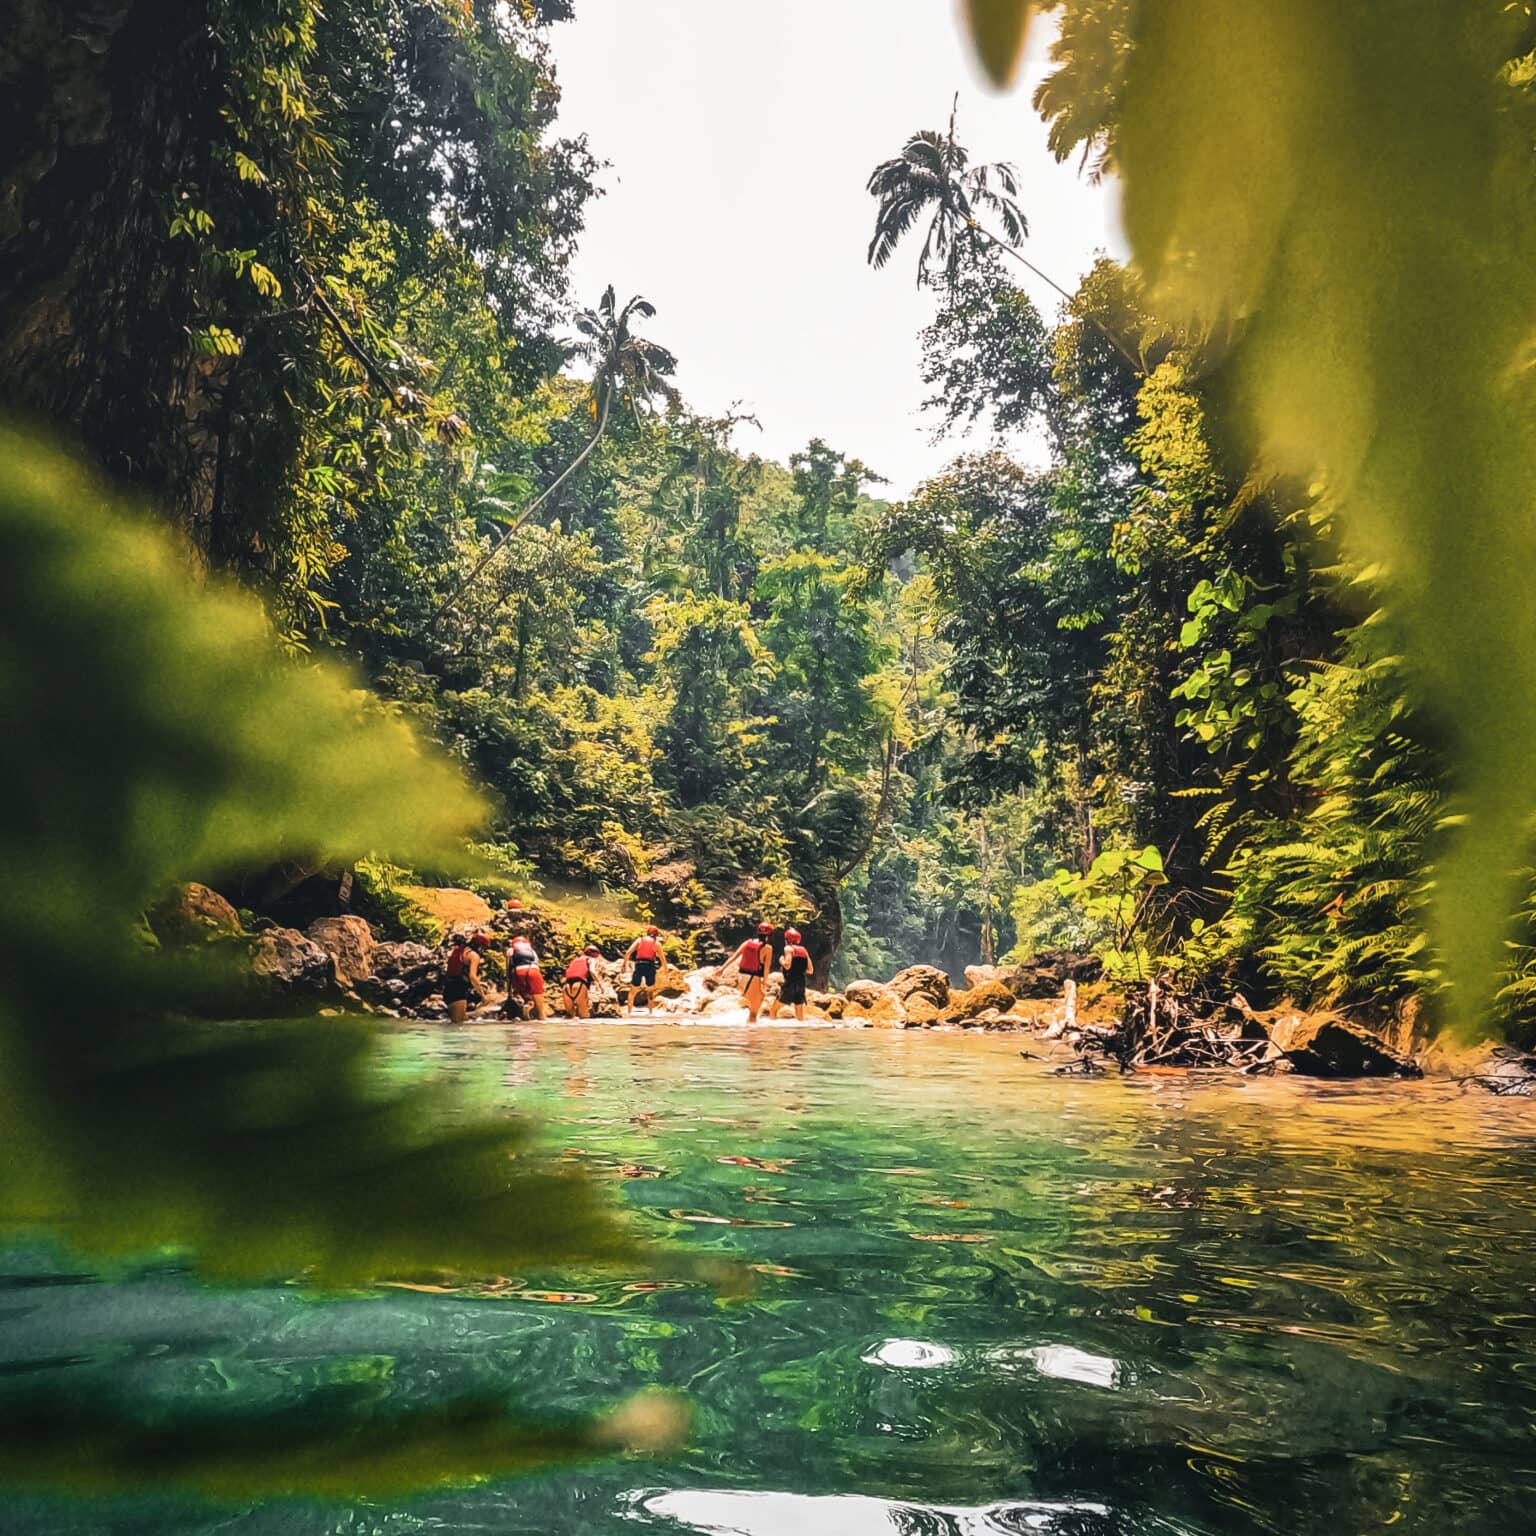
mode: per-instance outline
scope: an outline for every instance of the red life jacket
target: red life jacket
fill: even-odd
[[[467,974],[467,959],[470,952],[469,945],[458,945],[453,949],[448,957],[445,968],[447,975],[451,977],[459,977]]]
[[[764,956],[765,949],[771,956],[771,942],[754,938],[747,941],[743,949],[740,964],[740,972],[745,975],[762,974],[767,968]]]
[[[635,951],[635,959],[642,961],[649,961],[658,958],[659,948],[658,939],[647,934],[638,940]]]
[[[805,960],[805,969],[809,970],[810,958],[808,950],[800,944],[787,945],[780,957],[780,966],[786,975],[792,974],[792,963],[797,960]]]
[[[591,962],[589,957],[582,955],[572,960],[565,971],[565,980],[590,983],[591,977]]]

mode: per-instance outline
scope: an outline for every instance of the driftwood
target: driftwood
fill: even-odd
[[[1335,1012],[1306,1013],[1289,1007],[1258,1013],[1240,995],[1221,1000],[1201,992],[1179,992],[1165,973],[1129,989],[1120,1019],[1112,1025],[1088,1025],[1064,1034],[1082,1065],[1063,1070],[1091,1071],[1098,1063],[1114,1062],[1123,1073],[1220,1069],[1246,1076],[1291,1071],[1319,1077],[1418,1076],[1418,1065],[1394,1055],[1366,1025]],[[1487,1085],[1495,1092],[1526,1092],[1526,1088],[1504,1085],[1508,1068]]]

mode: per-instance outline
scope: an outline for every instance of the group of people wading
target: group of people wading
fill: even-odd
[[[766,997],[767,981],[775,962],[772,923],[761,922],[755,935],[746,939],[715,974],[735,963],[750,1022],[756,1022]],[[800,930],[788,926],[784,932],[784,944],[778,955],[778,965],[783,977],[778,996],[769,1002],[769,1018],[777,1019],[781,1006],[792,1006],[796,1020],[804,1020],[807,987],[811,969],[810,955],[802,943]]]
[[[465,1023],[472,1002],[483,1002],[487,996],[481,978],[482,960],[493,944],[488,933],[456,933],[450,941],[442,993],[453,1024]],[[504,1010],[510,1017],[546,1018],[546,988],[540,959],[527,933],[514,932],[506,950],[507,1000]],[[750,1023],[757,1021],[766,999],[768,979],[775,965],[774,926],[765,921],[713,975],[735,965]],[[651,924],[627,949],[619,964],[620,973],[629,970],[627,1007],[652,1013],[660,968],[665,958],[659,929]],[[803,1021],[812,960],[797,928],[787,927],[776,961],[783,978],[777,998],[768,1001],[769,1018],[777,1019],[781,1006],[793,1007],[795,1019]],[[596,943],[590,943],[566,967],[560,987],[564,1016],[582,1019],[591,1018],[591,993],[602,955]],[[509,902],[509,911],[521,910]]]

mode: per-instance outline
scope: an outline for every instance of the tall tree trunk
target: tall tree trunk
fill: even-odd
[[[196,155],[216,137],[221,98],[207,5],[189,0],[16,0],[0,33],[0,376],[0,408],[71,436],[111,473],[144,489],[200,541],[207,537],[215,485],[217,372],[189,355],[186,328],[195,315],[195,260],[190,241],[171,242],[166,218],[180,184],[197,179]]]

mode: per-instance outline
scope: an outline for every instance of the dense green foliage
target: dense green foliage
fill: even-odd
[[[1530,154],[1535,33],[1529,6],[1404,4],[1386,27],[1374,11],[1304,0],[1228,13],[1218,27],[1200,0],[969,1],[983,59],[999,80],[1012,72],[1032,10],[1057,12],[1056,69],[1035,95],[1059,157],[1078,151],[1113,165],[1123,181],[1126,226],[1155,311],[1181,328],[1198,370],[1234,405],[1243,456],[1257,478],[1292,475],[1329,502],[1339,549],[1378,583],[1380,600],[1411,635],[1402,675],[1444,740],[1454,773],[1454,829],[1438,853],[1431,910],[1444,961],[1459,982],[1450,1003],[1469,1022],[1490,993],[1524,875],[1531,804],[1525,767],[1536,739],[1536,652],[1525,585],[1531,550],[1532,402],[1527,356],[1532,325]]]
[[[701,416],[677,396],[664,321],[642,297],[571,313],[563,275],[595,169],[584,145],[559,139],[548,27],[565,4],[277,0],[262,7],[190,6],[152,40],[137,14],[110,23],[107,65],[43,48],[38,87],[13,104],[18,227],[47,232],[38,251],[1,229],[0,333],[10,401],[71,428],[100,459],[160,495],[209,560],[256,585],[290,648],[352,655],[381,696],[457,756],[492,802],[482,850],[523,878],[620,885],[695,938],[698,955],[755,914],[805,918],[819,966],[850,972],[1100,942],[1132,970],[1160,963],[1262,993],[1384,1005],[1440,987],[1422,908],[1447,879],[1464,896],[1467,853],[1428,872],[1455,760],[1480,839],[1513,816],[1511,764],[1469,748],[1524,715],[1448,616],[1472,613],[1463,540],[1430,559],[1382,531],[1464,488],[1423,458],[1429,440],[1455,435],[1494,526],[1518,476],[1472,419],[1430,424],[1404,392],[1405,349],[1372,353],[1373,315],[1429,311],[1416,287],[1453,259],[1439,212],[1378,211],[1418,258],[1334,330],[1349,341],[1333,365],[1286,363],[1318,344],[1304,285],[1322,263],[1365,284],[1339,198],[1382,177],[1311,174],[1327,144],[1390,142],[1425,161],[1392,184],[1462,182],[1467,226],[1497,232],[1516,212],[1473,208],[1469,165],[1518,130],[1525,74],[1503,70],[1498,122],[1429,151],[1401,115],[1466,83],[1483,49],[1520,57],[1515,22],[1457,27],[1436,14],[1399,38],[1402,102],[1337,102],[1296,128],[1322,85],[1269,19],[1216,44],[1189,7],[1065,3],[1053,72],[1036,96],[1056,150],[1124,171],[1142,276],[1100,263],[1057,317],[1044,316],[1012,278],[1028,228],[1008,165],[974,165],[956,130],[918,132],[870,177],[877,267],[914,242],[935,315],[920,342],[938,428],[1038,434],[1049,460],[1026,470],[999,451],[969,453],[901,504],[878,500],[879,478],[845,446],[815,441],[785,466],[752,455],[750,420]],[[1493,264],[1464,336],[1435,335],[1464,365],[1457,400],[1485,399],[1522,289]],[[1167,877],[1118,941],[1093,881],[1106,856],[1152,847]],[[1175,55],[1218,73],[1237,134],[1158,85]],[[1250,207],[1235,156],[1258,156],[1273,186],[1310,188],[1289,223]],[[1027,5],[973,6],[983,55],[1006,70]],[[1359,26],[1297,6],[1297,31],[1357,52]],[[69,166],[27,156],[74,111]],[[1195,320],[1191,293],[1258,318],[1245,328]],[[1286,64],[1287,91],[1250,92],[1243,82],[1272,54]],[[89,256],[132,237],[134,262],[108,275]],[[1495,934],[1499,916],[1481,896],[1456,908]],[[132,148],[150,130],[171,147],[161,159]],[[63,250],[61,281],[39,274]]]

